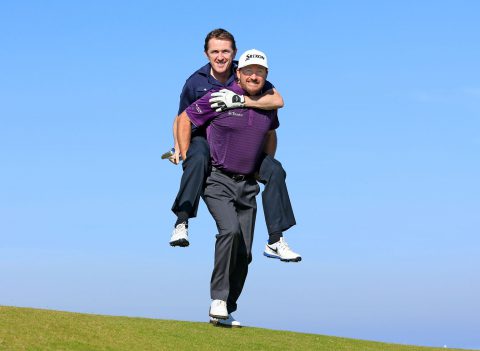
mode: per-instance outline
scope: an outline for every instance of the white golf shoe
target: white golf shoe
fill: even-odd
[[[242,327],[241,323],[237,320],[230,314],[228,314],[228,318],[226,319],[221,319],[210,317],[210,323],[214,325],[215,326],[231,328],[238,328]]]
[[[185,247],[189,246],[188,235],[188,224],[187,222],[183,222],[179,224],[174,228],[174,229],[171,236],[170,242],[169,242],[171,246],[176,246]]]
[[[274,258],[279,259],[284,262],[298,262],[302,259],[300,255],[291,250],[286,242],[282,236],[279,241],[271,245],[267,244],[264,251],[263,255],[270,258]]]
[[[209,316],[216,319],[220,319],[224,320],[228,319],[229,315],[227,310],[227,306],[226,301],[220,300],[212,300],[209,312]]]

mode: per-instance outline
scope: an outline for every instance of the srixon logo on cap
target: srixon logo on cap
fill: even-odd
[[[257,58],[265,60],[265,57],[263,55],[257,54],[247,54],[246,57],[245,61],[249,61],[248,60],[253,58]]]

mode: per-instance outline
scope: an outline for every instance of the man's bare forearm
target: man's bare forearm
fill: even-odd
[[[178,126],[178,116],[175,116],[173,124],[173,130],[174,146],[176,147],[178,144],[177,132]]]
[[[190,144],[191,134],[191,122],[186,113],[182,112],[177,119],[177,138],[181,156],[185,160],[188,149]]]
[[[261,95],[257,96],[245,96],[245,107],[250,108],[256,108],[264,110],[272,110],[281,108],[285,105],[282,97],[275,89],[272,89]]]
[[[171,162],[176,165],[179,163],[180,159],[179,147],[178,143],[177,132],[178,127],[177,125],[178,120],[178,116],[175,116],[173,123],[172,132],[173,130],[174,147],[174,151],[172,155],[168,158],[170,162]]]

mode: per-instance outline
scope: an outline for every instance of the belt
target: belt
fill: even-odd
[[[225,175],[237,182],[243,181],[249,179],[253,179],[253,175],[251,174],[246,175],[242,174],[237,174],[233,173],[217,168],[214,166],[212,166],[212,170],[213,172],[217,172]]]

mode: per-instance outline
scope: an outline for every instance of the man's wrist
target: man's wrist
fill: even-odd
[[[242,107],[244,108],[253,107],[251,106],[252,100],[249,96],[245,95],[243,95],[243,105]]]
[[[232,96],[232,107],[237,107],[244,108],[245,106],[245,97],[244,95],[236,94]]]

